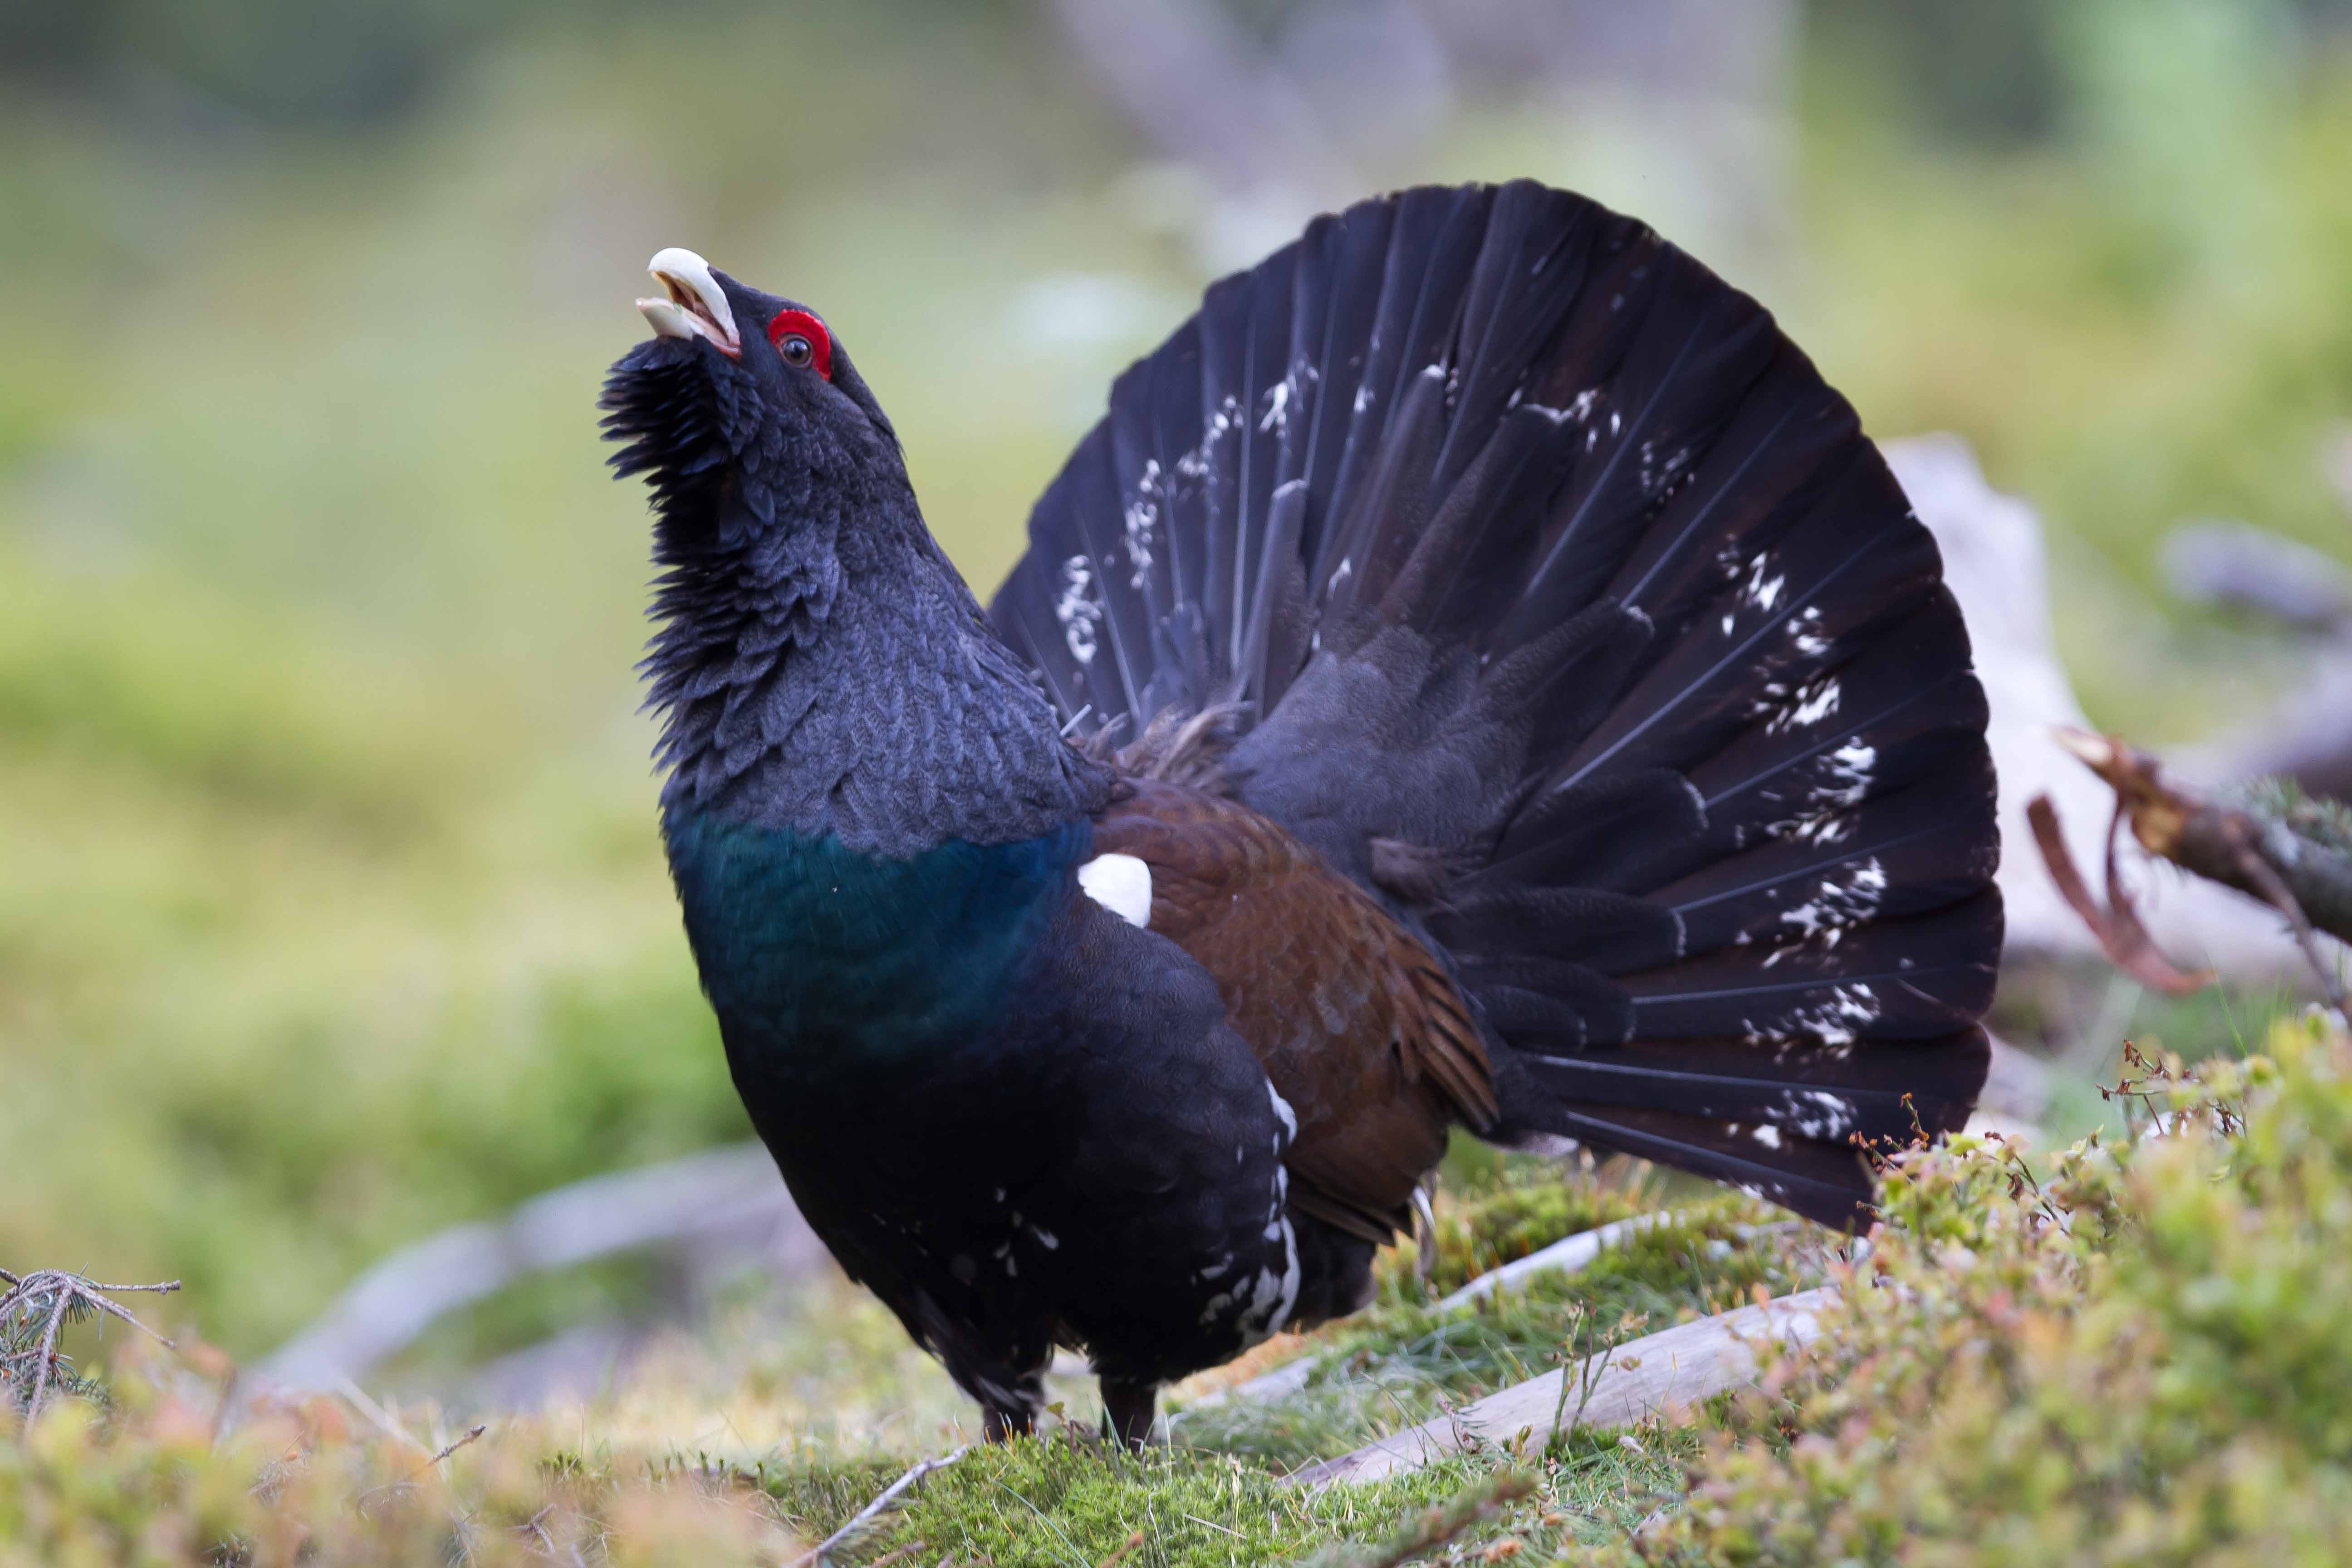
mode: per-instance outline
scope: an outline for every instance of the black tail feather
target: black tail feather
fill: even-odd
[[[1032,516],[1032,545],[992,613],[1078,728],[1143,727],[1161,710],[1241,703],[1230,787],[1370,885],[1374,837],[1439,849],[1457,873],[1430,903],[1390,903],[1442,947],[1487,1028],[1509,1140],[1578,1139],[1739,1184],[1832,1224],[1855,1222],[1871,1190],[1851,1141],[1952,1130],[1966,1117],[1986,1070],[1980,1030],[2001,929],[1984,704],[1937,553],[1853,413],[1757,305],[1639,225],[1570,195],[1525,184],[1404,192],[1321,220],[1261,267],[1212,287],[1200,314],[1118,384],[1110,409]]]

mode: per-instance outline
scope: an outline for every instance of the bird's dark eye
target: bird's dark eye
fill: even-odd
[[[769,339],[784,363],[791,368],[813,368],[818,375],[830,381],[833,374],[833,348],[830,334],[824,323],[814,315],[799,308],[788,307],[778,311],[768,325]]]

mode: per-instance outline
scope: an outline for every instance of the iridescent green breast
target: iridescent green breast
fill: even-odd
[[[1083,818],[1035,838],[987,847],[955,840],[905,858],[852,850],[836,838],[726,822],[687,808],[672,808],[664,823],[670,861],[705,987],[728,1032],[730,1051],[755,1050],[763,1071],[788,1077],[823,1076],[833,1066],[903,1062],[994,1032],[1005,1018],[1022,965],[1069,890],[1072,868],[1088,854],[1093,826]]]

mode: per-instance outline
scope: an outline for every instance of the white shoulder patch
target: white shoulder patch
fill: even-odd
[[[1138,857],[1112,852],[1097,857],[1079,867],[1076,876],[1081,889],[1088,897],[1137,927],[1149,928],[1153,887],[1149,866]]]

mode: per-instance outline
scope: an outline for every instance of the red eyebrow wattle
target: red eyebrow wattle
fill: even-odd
[[[832,377],[832,345],[829,332],[821,321],[808,311],[788,308],[779,311],[768,324],[767,333],[772,344],[778,344],[787,334],[797,333],[806,338],[812,348],[811,364],[820,375],[828,380]]]

